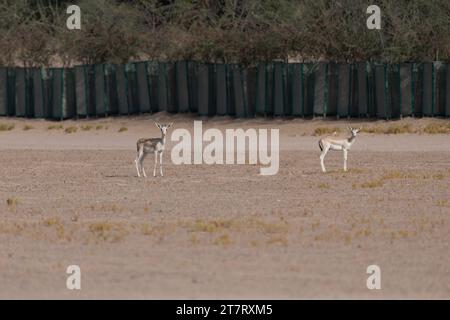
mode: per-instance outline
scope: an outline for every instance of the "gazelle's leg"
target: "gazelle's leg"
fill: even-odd
[[[160,159],[160,172],[161,176],[163,176],[162,161],[163,156],[163,152],[161,152],[159,153]]]
[[[345,149],[343,149],[344,166],[344,171],[347,171],[347,161],[348,151]]]
[[[156,177],[156,173],[157,159],[158,153],[156,150],[154,153],[154,159],[155,157],[154,162],[154,167],[153,176]]]
[[[139,162],[139,157],[138,155],[134,161],[135,161],[135,164],[137,172],[138,177],[140,177]]]
[[[142,162],[144,154],[143,148],[141,146],[138,151],[137,158],[136,156],[135,162],[138,175],[138,177],[142,177],[141,176],[140,172],[142,167]]]
[[[143,163],[146,156],[146,155],[142,147],[139,151],[138,160],[139,169],[142,171],[144,177],[148,177],[147,176],[145,172]]]
[[[320,158],[321,167],[323,172],[326,172],[326,169],[324,165],[324,159],[326,155],[329,150],[329,147],[325,146],[321,153]]]
[[[140,162],[141,169],[143,173],[143,176],[146,177],[147,177],[144,166],[144,162],[143,164],[145,156],[145,155],[143,152],[142,157],[142,158]]]

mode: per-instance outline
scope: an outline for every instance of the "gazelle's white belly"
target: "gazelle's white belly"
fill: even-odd
[[[331,150],[343,150],[343,146],[341,145],[337,145],[331,144],[330,147]]]

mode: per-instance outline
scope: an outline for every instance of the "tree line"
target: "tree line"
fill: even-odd
[[[253,64],[264,61],[326,61],[347,62],[366,61],[391,62],[450,61],[450,0],[378,0],[376,4],[381,8],[382,30],[369,30],[366,25],[367,7],[374,3],[369,0],[133,0],[129,1],[109,0],[81,0],[77,1],[37,0],[0,0],[0,66],[69,66],[74,64],[115,63],[144,60],[179,60],[188,59],[208,62]],[[69,30],[66,26],[66,7],[72,3],[81,7],[81,30]]]

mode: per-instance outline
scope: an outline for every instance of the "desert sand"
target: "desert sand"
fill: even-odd
[[[349,172],[342,172],[342,153],[330,152],[326,158],[327,174],[320,172],[318,138],[313,133],[317,127],[340,127],[344,136],[346,125],[390,126],[407,124],[420,127],[432,122],[449,123],[445,120],[409,119],[394,122],[347,120],[260,119],[238,120],[227,118],[202,119],[191,116],[158,114],[139,116],[57,122],[23,119],[0,119],[0,123],[15,127],[0,133],[0,298],[117,299],[232,299],[262,298],[266,299],[351,298],[373,299],[390,298],[450,299],[450,134],[360,134],[349,154]],[[134,162],[137,138],[160,136],[152,121],[174,122],[174,128],[192,128],[194,119],[204,120],[204,128],[278,128],[280,132],[280,169],[276,176],[260,176],[258,165],[173,165],[170,160],[170,149],[173,144],[169,138],[164,159],[165,177],[137,178]],[[74,264],[81,267],[81,290],[67,290],[66,285],[66,267]],[[366,268],[373,263],[381,268],[381,290],[368,290]],[[153,157],[145,161],[147,173],[152,171]],[[68,127],[78,127],[76,132],[66,133]]]

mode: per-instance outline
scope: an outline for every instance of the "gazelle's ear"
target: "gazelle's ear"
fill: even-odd
[[[161,125],[159,123],[155,122],[155,125],[160,129],[161,129]]]
[[[173,125],[173,122],[172,122],[166,127],[169,128]]]
[[[348,130],[351,131],[352,131],[352,130],[351,126],[347,126]]]

